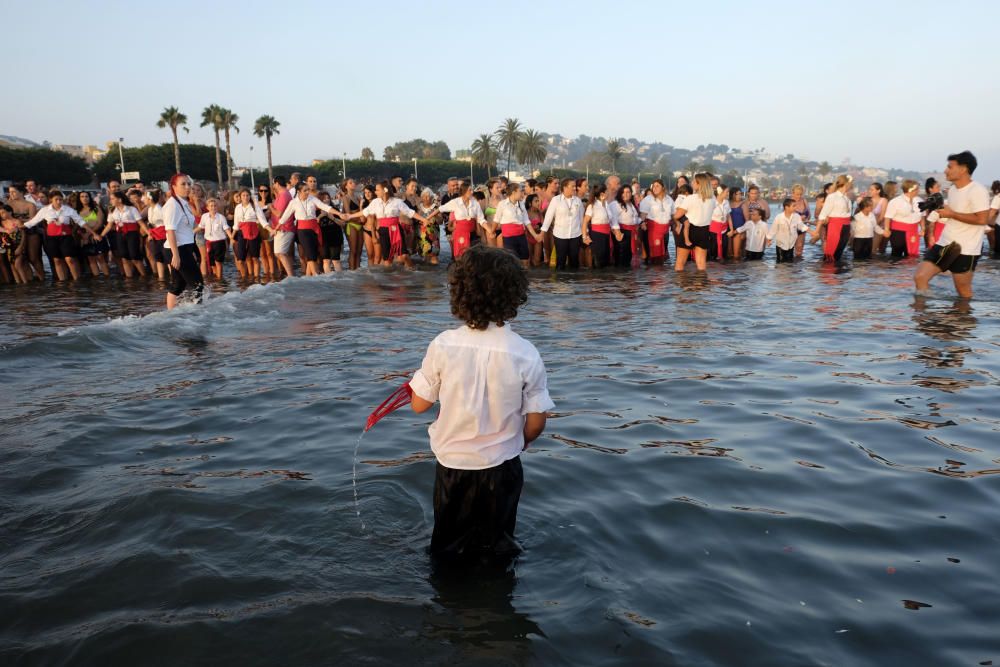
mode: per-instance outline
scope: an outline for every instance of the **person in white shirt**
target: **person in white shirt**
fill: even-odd
[[[925,217],[925,245],[928,249],[939,240],[945,225],[941,222],[939,213],[936,211],[929,211]],[[937,181],[934,177],[928,177],[925,182],[925,194],[928,199],[936,194],[941,194],[943,196],[941,183]]]
[[[209,197],[206,201],[207,211],[202,216],[194,231],[204,231],[206,246],[206,251],[210,271],[214,274],[217,280],[221,280],[222,276],[223,266],[227,251],[227,241],[233,241],[233,235],[227,219],[219,210],[219,201],[214,197]]]
[[[555,407],[548,392],[545,367],[535,346],[512,331],[510,323],[528,296],[527,272],[509,252],[477,244],[453,263],[450,275],[451,312],[463,322],[463,326],[442,333],[431,342],[419,370],[409,382],[412,409],[419,415],[440,401],[439,415],[429,429],[430,446],[437,460],[434,490],[434,525],[430,548],[432,557],[441,562],[479,561],[483,558],[510,558],[520,550],[514,539],[517,507],[524,481],[520,455],[544,430],[548,412]]]
[[[598,269],[610,266],[612,246],[612,236],[620,243],[623,239],[618,220],[611,214],[607,201],[608,190],[606,185],[600,184],[594,187],[590,197],[590,202],[586,208],[583,221],[583,243],[590,246],[592,253],[592,267]]]
[[[851,224],[852,248],[853,260],[869,259],[872,255],[873,247],[873,240],[877,234],[880,238],[884,230],[879,225],[874,212],[874,200],[866,195],[860,202]]]
[[[557,270],[565,269],[568,265],[570,269],[578,269],[583,230],[582,225],[584,210],[583,202],[576,196],[576,181],[570,178],[561,180],[561,194],[552,198],[546,210],[541,232],[546,232],[551,228],[553,232]]]
[[[470,247],[473,236],[478,236],[477,225],[485,226],[487,222],[482,208],[474,197],[470,183],[462,182],[458,187],[457,196],[452,197],[439,207],[438,211],[444,215],[446,219],[452,218],[453,231],[451,241],[453,259],[457,259]]]
[[[493,220],[494,224],[498,225],[502,235],[504,249],[514,253],[521,262],[524,268],[528,268],[530,255],[527,235],[529,234],[538,242],[543,241],[543,236],[534,230],[522,202],[523,193],[520,185],[516,183],[510,183],[505,190],[507,197],[497,204]]]
[[[998,221],[998,214],[1000,214],[1000,180],[993,180],[990,191],[992,196],[989,214],[989,220],[986,233],[992,252],[993,258],[1000,258],[1000,221]]]
[[[745,259],[749,261],[763,259],[764,249],[769,243],[767,236],[768,230],[767,225],[762,218],[762,212],[759,207],[750,209],[750,219],[746,220],[743,226],[733,231],[732,235],[741,235],[745,237],[743,245],[746,249]]]
[[[984,186],[971,179],[978,163],[974,155],[968,151],[949,155],[944,177],[953,184],[948,191],[946,205],[937,212],[946,225],[939,241],[927,251],[914,276],[915,286],[919,293],[926,293],[931,279],[938,274],[945,271],[951,272],[956,291],[961,298],[969,299],[973,296],[972,281],[974,272],[982,251],[982,244],[989,218],[990,201],[989,192]]]
[[[321,242],[321,230],[318,218],[317,209],[335,216],[339,214],[332,206],[325,204],[312,194],[307,186],[298,187],[297,194],[291,200],[280,216],[278,226],[286,224],[294,216],[297,239],[300,245],[301,259],[306,264],[305,276],[319,275],[319,261]]]
[[[611,217],[615,222],[620,232],[615,238],[614,255],[615,266],[619,268],[631,268],[634,261],[638,259],[640,255],[637,249],[639,226],[641,222],[639,213],[633,202],[633,189],[629,184],[619,188],[614,199],[608,206]]]
[[[190,178],[186,174],[178,173],[171,178],[169,195],[163,207],[163,216],[167,239],[166,246],[167,259],[171,267],[171,283],[167,289],[166,304],[168,310],[177,306],[179,297],[188,289],[193,289],[196,303],[201,303],[203,288],[203,280],[200,264],[200,255],[195,240],[196,219],[188,200],[191,184]]]
[[[721,262],[725,260],[728,234],[732,230],[731,211],[729,203],[729,188],[717,184],[713,188],[715,195],[715,201],[709,227],[711,238],[708,250],[708,259]],[[712,178],[709,183],[715,183],[718,179]]]
[[[135,270],[142,278],[146,276],[145,266],[142,260],[141,235],[148,233],[140,212],[128,202],[127,195],[119,191],[110,193],[109,198],[111,205],[107,218],[107,224],[100,234],[101,239],[114,229],[116,233],[117,246],[114,250],[115,254],[126,277],[131,278]]]
[[[801,216],[795,212],[796,202],[793,198],[786,198],[783,203],[783,211],[775,217],[768,227],[767,240],[773,242],[776,248],[776,263],[794,263],[796,243],[800,233],[808,231],[808,227],[802,220]]]
[[[378,227],[379,241],[383,266],[390,267],[393,263],[402,261],[407,268],[412,268],[412,263],[408,254],[404,252],[402,231],[399,222],[400,218],[404,216],[428,225],[428,219],[417,213],[401,200],[395,197],[395,189],[388,181],[384,180],[377,184],[375,190],[376,198],[358,213],[347,215],[335,211],[334,215],[345,221],[357,218],[374,218]]]
[[[86,237],[98,240],[98,236],[91,231],[75,209],[65,204],[63,194],[60,190],[51,190],[48,195],[49,204],[40,208],[30,220],[24,223],[25,228],[31,229],[43,222],[45,223],[45,246],[58,280],[63,281],[70,277],[74,280],[79,279],[80,267],[77,259],[78,249],[72,226],[74,223],[84,230]]]
[[[883,236],[889,238],[892,256],[899,258],[919,255],[920,240],[922,233],[923,215],[919,208],[922,199],[918,197],[919,187],[917,182],[911,179],[906,179],[901,184],[902,194],[892,199],[888,204],[885,216],[886,228],[883,232]]]
[[[146,206],[146,224],[151,245],[151,255],[158,279],[162,281],[166,279],[168,263],[164,250],[166,242],[166,229],[164,225],[162,208],[163,194],[161,190],[155,188],[145,192],[143,196]]]
[[[711,243],[710,225],[716,204],[715,194],[712,189],[708,174],[700,173],[694,176],[693,193],[685,198],[683,202],[675,208],[674,219],[679,222],[683,221],[682,239],[683,243],[678,245],[675,271],[683,271],[690,253],[694,256],[696,267],[700,272],[707,269],[708,248]]]
[[[838,176],[833,185],[834,191],[827,196],[817,217],[817,227],[813,235],[814,240],[818,239],[825,229],[826,234],[823,248],[824,260],[839,262],[848,241],[852,207],[850,193],[853,186],[853,180],[851,176],[842,174]]]
[[[645,233],[648,245],[648,258],[650,264],[661,264],[669,260],[668,241],[668,236],[674,217],[674,201],[666,191],[663,181],[656,178],[651,185],[649,194],[641,201],[638,208],[642,222],[641,228]]]
[[[245,262],[247,275],[255,280],[260,276],[260,258],[262,246],[261,228],[269,226],[258,198],[244,187],[239,193],[239,200],[234,209],[233,220],[233,228],[238,231],[234,254],[237,260]]]

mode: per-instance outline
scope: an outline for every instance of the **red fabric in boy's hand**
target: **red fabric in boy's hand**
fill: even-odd
[[[384,417],[397,409],[410,403],[412,398],[412,390],[408,380],[391,395],[370,414],[366,422],[364,431],[366,432],[371,429],[374,425]]]

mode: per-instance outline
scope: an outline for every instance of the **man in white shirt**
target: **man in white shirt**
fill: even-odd
[[[971,152],[964,151],[949,155],[944,177],[952,183],[947,195],[945,206],[938,211],[941,219],[947,223],[937,243],[927,251],[914,276],[917,291],[925,294],[932,278],[943,271],[951,271],[957,295],[968,300],[973,295],[972,280],[976,265],[982,252],[982,244],[989,218],[989,191],[971,178],[977,166],[977,160]]]
[[[582,202],[576,195],[576,184],[574,179],[568,178],[561,181],[561,194],[552,198],[547,209],[541,230],[544,234],[552,227],[556,254],[556,269],[565,269],[568,261],[569,268],[576,270],[579,266],[579,257],[582,238],[582,225],[584,210]]]

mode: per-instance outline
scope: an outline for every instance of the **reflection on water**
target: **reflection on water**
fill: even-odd
[[[983,588],[995,570],[1000,436],[996,389],[1000,383],[1000,271],[997,262],[981,261],[972,303],[949,298],[914,298],[909,282],[912,263],[820,264],[811,245],[808,260],[786,267],[760,262],[676,275],[670,268],[560,276],[533,271],[531,299],[512,326],[540,348],[557,408],[543,437],[524,454],[525,482],[516,536],[526,549],[510,572],[473,573],[436,570],[428,560],[434,461],[427,444],[428,415],[393,412],[365,437],[358,453],[357,508],[352,483],[354,445],[366,415],[418,366],[428,342],[452,322],[443,270],[360,272],[240,289],[234,281],[216,287],[206,305],[162,313],[162,292],[139,281],[1,290],[8,317],[0,320],[0,658],[4,664],[405,664],[952,665],[1000,661],[997,598]]]

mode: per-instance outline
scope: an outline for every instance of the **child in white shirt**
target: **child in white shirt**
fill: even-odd
[[[786,198],[783,203],[783,212],[777,215],[770,225],[767,232],[767,240],[776,243],[776,263],[790,263],[794,261],[794,250],[799,233],[808,231],[808,226],[804,224],[799,214],[794,211],[795,201],[790,198]]]
[[[767,224],[763,221],[761,212],[759,208],[752,208],[750,211],[750,218],[746,221],[742,227],[729,233],[729,235],[742,234],[746,236],[745,245],[746,250],[745,259],[749,261],[756,260],[762,260],[765,247],[771,243],[767,238],[768,230]]]
[[[430,343],[421,367],[410,382],[413,410],[421,414],[440,400],[439,418],[429,427],[430,444],[437,460],[434,494],[434,526],[430,552],[435,558],[456,561],[515,555],[520,549],[513,538],[518,503],[524,478],[519,454],[544,431],[547,412],[555,407],[548,393],[545,368],[536,347],[512,331],[508,323],[527,299],[528,275],[512,253],[480,244],[470,247],[448,269],[452,312],[464,325],[441,333]]]
[[[882,237],[884,229],[879,226],[876,217],[872,212],[874,208],[874,203],[870,197],[864,197],[859,203],[857,211],[851,222],[852,248],[854,260],[870,259],[873,247],[873,238],[876,233]]]

